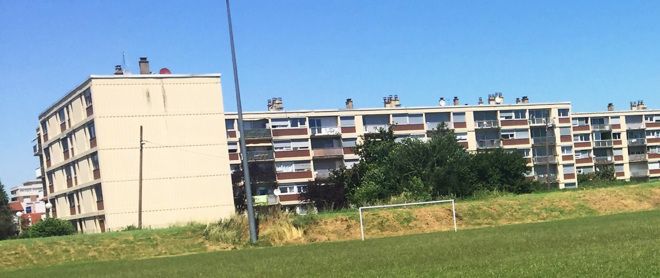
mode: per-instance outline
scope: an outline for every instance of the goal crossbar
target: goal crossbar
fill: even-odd
[[[361,236],[361,238],[364,242],[365,238],[365,234],[363,220],[363,211],[369,209],[382,208],[401,207],[406,206],[421,205],[430,204],[447,203],[451,203],[452,207],[452,216],[454,231],[457,232],[456,212],[455,207],[455,199],[449,199],[447,200],[428,201],[424,202],[406,203],[402,204],[382,205],[360,207],[359,210]]]

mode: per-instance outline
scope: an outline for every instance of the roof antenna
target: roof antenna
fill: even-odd
[[[130,74],[130,71],[126,64],[125,51],[122,51],[122,65],[124,72],[125,76],[127,74]]]

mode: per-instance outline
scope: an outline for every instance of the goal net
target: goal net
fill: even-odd
[[[456,212],[455,207],[455,203],[454,199],[448,199],[446,200],[442,200],[422,202],[408,203],[388,205],[384,205],[370,206],[360,207],[359,210],[360,224],[361,238],[364,242],[365,237],[364,212],[367,210],[385,208],[406,207],[410,206],[429,205],[434,204],[449,203],[451,204],[453,228],[455,232],[457,231]]]

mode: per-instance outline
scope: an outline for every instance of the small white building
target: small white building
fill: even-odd
[[[17,186],[10,189],[11,198],[11,202],[17,202],[21,204],[23,208],[23,213],[29,214],[32,213],[46,213],[45,203],[43,200],[44,195],[42,183],[40,180],[33,180],[22,183],[24,184]]]

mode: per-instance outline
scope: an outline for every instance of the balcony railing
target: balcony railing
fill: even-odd
[[[344,152],[343,153],[343,148],[324,148],[320,149],[313,149],[313,156],[315,157],[319,157],[338,156],[343,156]]]
[[[595,164],[608,164],[613,163],[614,160],[612,156],[597,156],[592,158]]]
[[[365,133],[375,133],[379,132],[380,129],[384,129],[387,130],[388,126],[386,125],[365,125],[364,128]]]
[[[311,135],[315,136],[332,135],[340,135],[341,133],[339,128],[337,127],[310,127]]]
[[[498,128],[499,126],[499,121],[497,120],[478,120],[480,121],[475,121],[475,128]]]
[[[258,206],[277,205],[278,204],[278,200],[277,196],[273,194],[268,194],[270,195],[259,195],[253,196],[253,200],[255,205]]]
[[[486,139],[484,140],[479,140],[477,141],[479,149],[480,148],[497,148],[501,147],[501,140],[497,139]]]
[[[444,126],[449,129],[453,129],[453,125],[452,122],[427,122],[426,125],[427,130],[433,130],[437,128],[442,124],[444,123]]]
[[[555,156],[537,156],[533,157],[533,162],[536,164],[552,163],[556,163],[557,160]]]
[[[553,173],[549,173],[551,174],[535,174],[536,180],[540,181],[544,181],[548,180],[552,182],[556,181],[557,179],[557,174]]]
[[[270,160],[274,159],[273,152],[272,150],[255,150],[251,151],[247,151],[246,156],[249,162],[250,161],[259,161]]]
[[[35,156],[39,156],[40,154],[40,150],[37,144],[33,145],[33,155]]]
[[[547,136],[543,137],[533,137],[532,140],[532,144],[535,145],[545,145],[547,144],[551,145],[555,144],[556,140],[557,139],[553,136]]]
[[[595,140],[594,142],[594,146],[595,148],[604,147],[611,147],[613,143],[612,140]]]
[[[331,171],[330,169],[322,169],[315,171],[316,178],[318,178],[325,179],[330,177]]]
[[[35,177],[37,178],[41,178],[42,176],[42,171],[41,167],[39,167],[35,169]]]
[[[647,159],[647,158],[646,154],[629,154],[629,161],[631,162],[635,162],[646,161]]]
[[[263,128],[261,129],[247,129],[243,131],[244,135],[246,139],[255,139],[266,138],[270,138],[272,137],[270,129],[267,129]]]
[[[591,127],[592,130],[610,130],[611,128],[612,127],[608,124],[592,124]]]
[[[549,119],[544,117],[540,118],[530,118],[528,121],[530,125],[544,125],[548,123],[549,121]]]
[[[631,177],[647,177],[649,175],[648,172],[649,171],[633,170],[631,172]]]
[[[646,142],[645,138],[631,138],[633,139],[628,139],[628,145],[630,146],[634,146],[645,145],[646,143]]]

